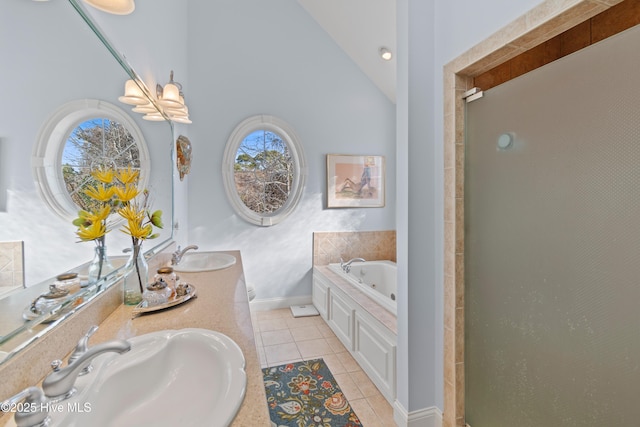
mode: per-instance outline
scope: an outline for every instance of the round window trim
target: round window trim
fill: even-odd
[[[66,189],[65,183],[62,175],[62,154],[68,137],[77,126],[87,120],[98,117],[116,121],[123,125],[133,137],[139,150],[140,172],[140,182],[145,189],[149,181],[150,161],[149,152],[142,131],[132,118],[124,111],[118,107],[105,101],[90,99],[70,101],[62,105],[50,115],[39,131],[32,155],[32,171],[38,192],[45,204],[56,214],[65,221],[71,221],[76,218],[79,207],[74,203]]]
[[[265,115],[255,115],[244,120],[236,126],[227,141],[223,157],[223,181],[226,194],[235,212],[243,219],[252,224],[263,226],[270,226],[280,223],[293,212],[301,199],[308,173],[302,146],[294,130],[289,124],[275,116]],[[240,198],[235,185],[234,168],[237,152],[244,139],[250,134],[259,130],[265,130],[278,134],[287,144],[290,151],[296,173],[294,175],[292,188],[286,202],[277,211],[267,214],[262,214],[249,209]]]

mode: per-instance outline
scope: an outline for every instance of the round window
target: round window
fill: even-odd
[[[257,225],[268,226],[279,223],[292,212],[300,199],[307,173],[301,146],[292,128],[281,120],[272,116],[260,115],[248,118],[238,125],[232,133],[227,143],[224,155],[223,174],[226,193],[237,214],[249,222]]]
[[[45,203],[55,212],[65,220],[71,220],[77,216],[78,209],[89,209],[90,199],[86,197],[83,190],[88,186],[95,185],[90,171],[100,167],[117,168],[130,167],[140,170],[141,183],[146,186],[149,175],[149,154],[141,131],[131,117],[114,105],[99,100],[81,100],[65,104],[53,113],[41,130],[34,152],[33,161],[33,169],[38,189]]]

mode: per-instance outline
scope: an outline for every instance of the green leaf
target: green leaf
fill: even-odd
[[[159,228],[163,228],[162,217],[161,219],[162,214],[162,210],[158,210],[154,212],[153,213],[150,219],[153,225]]]

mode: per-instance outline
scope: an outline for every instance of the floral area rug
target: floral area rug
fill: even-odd
[[[287,364],[263,369],[263,375],[272,427],[356,427],[362,425],[338,386],[330,371],[322,359]]]

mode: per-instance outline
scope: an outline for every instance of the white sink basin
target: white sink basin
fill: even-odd
[[[176,272],[199,272],[223,269],[231,266],[236,263],[236,259],[233,255],[217,252],[189,252],[184,255],[179,263],[173,267]]]
[[[79,378],[76,384],[78,391],[72,398],[62,402],[64,413],[50,413],[53,426],[131,427],[136,426],[228,426],[235,417],[245,396],[246,386],[245,359],[238,345],[228,337],[220,333],[203,329],[182,329],[161,331],[128,339],[132,347],[130,351],[124,354],[106,353],[94,359],[92,372]]]

